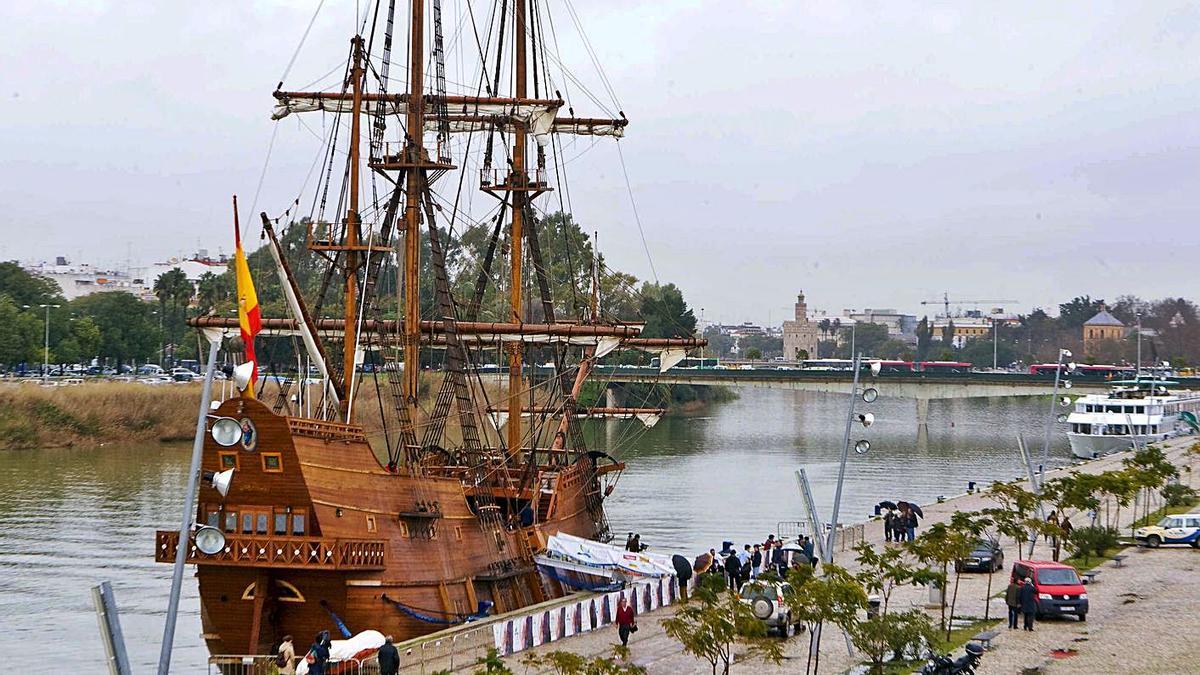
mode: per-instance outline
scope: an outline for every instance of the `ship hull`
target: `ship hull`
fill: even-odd
[[[1101,435],[1082,434],[1069,432],[1068,437],[1072,453],[1078,459],[1092,459],[1112,453],[1126,450],[1134,445],[1134,438],[1139,446],[1160,441],[1168,437],[1168,434],[1151,434],[1131,436]]]
[[[494,615],[564,594],[565,588],[539,574],[532,555],[550,534],[563,532],[587,538],[600,536],[604,523],[596,465],[587,457],[568,465],[538,468],[532,487],[482,488],[466,477],[467,467],[434,467],[418,472],[390,472],[380,463],[359,429],[348,425],[281,417],[254,400],[236,399],[224,403],[213,415],[251,421],[255,430],[254,447],[223,448],[208,437],[202,467],[213,472],[237,463],[229,494],[223,498],[210,486],[202,486],[197,521],[218,526],[226,533],[227,547],[214,557],[190,551],[188,561],[196,563],[205,640],[212,654],[268,654],[289,633],[303,644],[324,629],[334,635],[371,629],[402,640],[441,630],[479,612],[482,604]],[[173,533],[159,532],[159,561],[173,560]]]

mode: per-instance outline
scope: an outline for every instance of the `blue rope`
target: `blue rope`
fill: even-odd
[[[398,601],[389,597],[385,594],[380,597],[386,601],[394,605],[396,609],[409,616],[417,620],[428,623],[444,625],[455,625],[485,618],[489,615],[487,610],[468,615],[454,615],[455,619],[447,619],[435,617],[421,613]]]

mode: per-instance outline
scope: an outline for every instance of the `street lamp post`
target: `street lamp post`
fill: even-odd
[[[48,365],[50,328],[49,325],[49,312],[51,308],[61,308],[60,304],[40,304],[39,307],[44,308],[45,312],[44,347],[43,374],[43,380],[47,379],[49,375]]]
[[[1042,462],[1039,473],[1043,479],[1047,462],[1053,426],[1056,421],[1056,407],[1059,403],[1058,395],[1064,358],[1069,358],[1073,355],[1068,349],[1059,349],[1053,392],[1048,411],[1048,416],[1045,424]]]

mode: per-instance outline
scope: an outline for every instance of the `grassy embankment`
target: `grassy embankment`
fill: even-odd
[[[32,384],[0,384],[0,450],[12,450],[57,447],[96,446],[112,443],[185,442],[193,438],[201,386],[197,383],[188,384],[146,385],[135,383],[89,382],[78,386],[45,388]],[[374,441],[383,434],[382,410],[391,410],[394,404],[385,381],[376,387],[373,380],[366,380],[356,398],[357,417]],[[441,381],[441,375],[423,372],[420,388],[421,410],[430,410]],[[487,400],[494,405],[503,405],[505,386],[501,381],[486,380],[483,385]],[[269,383],[261,397],[269,406],[274,404],[276,387]],[[697,403],[668,402],[673,409],[686,410]],[[447,429],[447,442],[454,442],[457,431],[451,423]],[[535,404],[541,404],[540,397],[540,389],[535,394]],[[420,427],[425,423],[422,415],[415,422]],[[214,395],[223,388],[218,382]]]

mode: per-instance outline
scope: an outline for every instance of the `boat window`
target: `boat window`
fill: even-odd
[[[261,455],[263,471],[267,473],[283,473],[281,453],[264,453]]]
[[[241,531],[245,534],[252,534],[254,531],[254,515],[251,513],[244,513],[242,517],[242,526]]]
[[[225,515],[225,531],[230,532],[237,532],[238,517],[238,513],[235,511],[227,511]]]
[[[238,453],[235,451],[223,451],[219,453],[219,462],[221,470],[236,469],[238,468]]]
[[[292,514],[292,535],[305,535],[305,524],[306,514],[302,511],[297,511]]]
[[[286,512],[280,511],[276,511],[274,514],[274,534],[281,535],[285,535],[288,533],[287,522],[288,516]]]
[[[377,524],[375,516],[368,515],[366,518],[366,528],[368,532],[377,532]]]
[[[206,525],[213,527],[220,527],[220,513],[218,509],[213,508],[209,508],[206,513]]]
[[[258,513],[256,521],[256,532],[260,534],[266,534],[268,531],[268,523],[269,517],[267,513]]]

